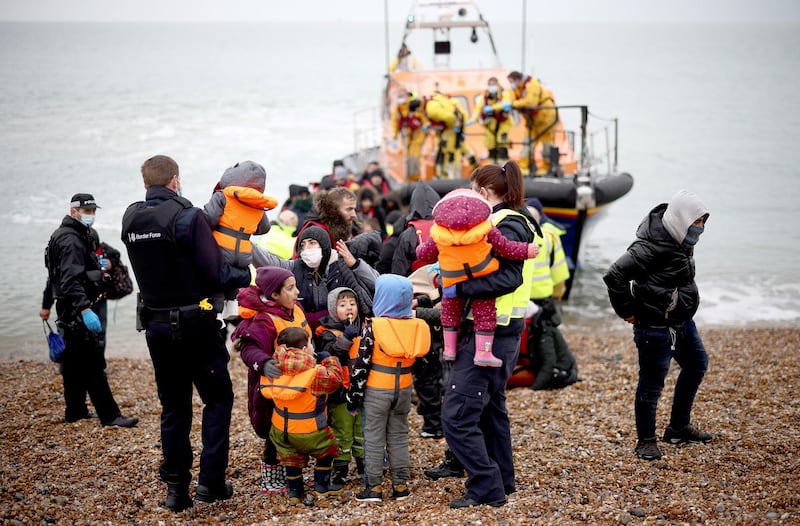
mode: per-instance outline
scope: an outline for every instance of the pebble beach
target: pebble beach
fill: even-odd
[[[258,489],[258,462],[261,446],[246,417],[246,367],[233,355],[230,366],[237,398],[234,407],[228,475],[236,490],[231,500],[209,504],[196,502],[193,508],[177,514],[160,507],[166,487],[156,479],[160,456],[159,407],[151,365],[148,359],[112,358],[107,361],[110,384],[124,414],[141,418],[134,429],[102,428],[96,419],[64,424],[61,380],[56,365],[43,361],[0,362],[0,450],[0,522],[7,525],[204,524],[260,525],[327,524],[331,525],[590,524],[800,524],[800,328],[792,327],[699,328],[709,353],[710,366],[695,403],[694,424],[717,435],[715,441],[705,445],[661,445],[663,460],[648,462],[634,458],[633,402],[637,378],[636,352],[629,330],[564,333],[576,356],[582,381],[563,390],[540,392],[521,387],[508,391],[508,407],[512,422],[518,491],[500,509],[484,506],[459,510],[448,509],[449,501],[462,495],[464,479],[427,480],[422,471],[441,462],[446,443],[418,437],[422,419],[412,410],[410,440],[412,464],[411,499],[393,502],[387,480],[383,503],[360,503],[353,498],[360,486],[353,480],[340,497],[317,501],[313,507],[289,505],[284,494],[263,496]],[[658,412],[659,433],[667,425],[669,400],[678,370],[673,363]],[[200,399],[195,395],[196,412],[192,437],[195,454],[195,482],[200,444]]]

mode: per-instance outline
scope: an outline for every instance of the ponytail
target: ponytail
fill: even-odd
[[[515,161],[508,161],[503,165],[502,170],[506,178],[507,191],[504,200],[508,205],[515,209],[523,206],[525,194],[524,184],[520,167]]]
[[[524,201],[524,187],[521,170],[516,162],[509,161],[501,167],[496,165],[487,165],[480,167],[473,172],[471,179],[477,186],[491,189],[501,200],[511,208],[516,209],[522,206]]]

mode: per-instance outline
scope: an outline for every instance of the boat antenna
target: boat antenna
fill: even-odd
[[[526,39],[527,9],[527,0],[522,0],[522,48],[521,52],[522,62],[520,71],[525,71],[526,57]]]
[[[389,32],[388,9],[388,0],[384,0],[384,21],[385,29],[384,27],[385,41],[385,66],[384,71],[388,72],[389,68],[390,61],[389,40]]]

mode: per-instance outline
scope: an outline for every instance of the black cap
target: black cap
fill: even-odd
[[[78,193],[73,196],[70,201],[70,207],[74,208],[93,209],[100,208],[96,203],[93,195],[86,193]]]

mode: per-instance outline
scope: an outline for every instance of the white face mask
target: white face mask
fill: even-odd
[[[400,97],[396,99],[396,104],[399,105],[403,104],[408,100],[404,97]]]
[[[517,88],[517,84],[515,82],[511,82],[509,85],[512,90]]]
[[[488,92],[491,94],[496,94],[498,91],[498,86],[496,85],[492,85],[488,86]]]
[[[303,250],[300,254],[301,259],[309,268],[316,269],[320,264],[322,257],[322,248],[308,248]]]
[[[87,227],[91,227],[93,224],[95,220],[95,216],[93,215],[85,215],[81,214],[79,218],[80,222]]]

